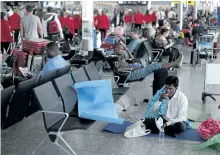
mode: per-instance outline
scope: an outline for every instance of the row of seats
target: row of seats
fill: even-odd
[[[69,73],[71,66],[67,66],[63,68],[57,70],[43,75],[38,78],[40,79],[34,78],[20,83],[16,86],[12,86],[2,90],[1,93],[1,121],[1,125],[2,129],[6,129],[16,123],[20,121],[25,117],[27,117],[36,112],[40,109],[39,105],[36,99],[33,95],[33,88],[40,86],[50,81],[55,81],[61,77],[59,81],[63,84],[68,81],[72,78],[71,83],[73,86],[73,83],[88,81],[93,80],[101,80],[101,75],[99,74],[99,70],[102,64],[102,60],[96,63],[96,65],[94,61],[85,66],[72,71],[70,75]],[[118,88],[113,88],[112,92],[115,103],[119,100],[121,96],[125,94],[129,89],[128,87],[122,87]],[[74,103],[67,98],[71,98],[67,91],[67,97],[63,99],[64,103],[69,102]],[[77,116],[77,110],[72,112],[73,116]],[[47,91],[44,91],[47,96],[49,99],[49,95]],[[69,80],[65,79],[68,75]],[[58,85],[55,85],[55,89],[56,87]],[[65,93],[62,95],[66,95]],[[65,75],[65,77],[62,76]]]

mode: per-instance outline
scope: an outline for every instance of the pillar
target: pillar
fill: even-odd
[[[183,23],[183,1],[179,1],[178,6],[178,18],[180,22],[180,29],[182,29]]]
[[[194,1],[194,6],[193,19],[196,20],[197,18],[198,5],[199,1]]]
[[[148,0],[147,9],[150,10],[151,8],[151,0]]]
[[[94,44],[93,46],[94,39],[93,39],[94,34],[93,29],[93,0],[83,0],[82,3],[82,51],[88,52],[89,51],[93,51],[94,49]]]

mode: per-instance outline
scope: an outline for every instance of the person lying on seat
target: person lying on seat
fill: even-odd
[[[185,131],[186,128],[192,128],[190,123],[187,119],[187,112],[188,102],[187,98],[184,93],[178,90],[179,82],[179,81],[178,77],[172,76],[168,76],[165,81],[165,85],[159,90],[157,92],[153,97],[148,103],[148,106],[147,111],[145,114],[145,122],[146,128],[151,130],[151,133],[159,133],[159,132],[163,127],[166,135],[169,135],[176,138],[176,134],[178,134]],[[160,126],[157,120],[161,116],[163,120],[163,124],[164,125]]]

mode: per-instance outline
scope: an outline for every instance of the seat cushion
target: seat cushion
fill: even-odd
[[[69,117],[63,127],[61,131],[68,131],[78,129],[82,129],[86,130],[87,129],[95,122],[94,120],[90,120],[77,117]],[[58,131],[63,122],[65,118],[62,119],[48,129],[48,131],[56,131],[54,132]]]
[[[121,87],[117,88],[113,88],[112,90],[112,94],[115,95],[124,95],[129,89],[129,87]]]

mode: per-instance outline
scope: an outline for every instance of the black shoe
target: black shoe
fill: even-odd
[[[144,99],[143,102],[148,103],[149,101],[149,99]]]

